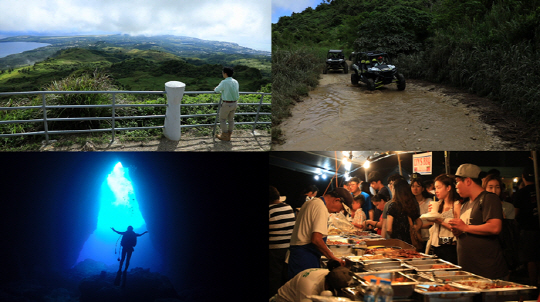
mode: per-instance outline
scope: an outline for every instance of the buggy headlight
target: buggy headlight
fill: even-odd
[[[368,70],[375,72],[379,72],[380,70],[380,69],[376,67],[372,67]]]

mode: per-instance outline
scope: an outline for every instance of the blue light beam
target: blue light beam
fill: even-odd
[[[101,186],[100,205],[96,229],[85,243],[76,263],[84,260],[88,258],[102,262],[108,265],[117,264],[117,260],[118,254],[114,254],[115,245],[119,236],[109,228],[113,227],[118,231],[125,232],[128,226],[133,226],[135,233],[143,233],[146,229],[146,223],[139,209],[139,207],[129,175],[129,169],[124,167],[119,161]],[[120,243],[118,243],[117,253],[119,253],[120,247]]]

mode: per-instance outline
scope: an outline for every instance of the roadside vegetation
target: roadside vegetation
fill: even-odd
[[[316,57],[330,49],[343,49],[347,55],[352,51],[381,50],[387,52],[406,77],[448,84],[465,89],[480,96],[485,96],[501,105],[504,109],[517,114],[532,125],[540,123],[540,40],[540,0],[523,1],[513,0],[397,0],[393,1],[377,0],[327,0],[314,9],[308,8],[301,13],[296,13],[289,17],[281,17],[278,23],[272,25],[273,53],[273,68],[292,74],[304,75],[297,83],[310,83],[304,87],[314,87],[311,72],[305,72],[309,65],[314,73],[321,70],[314,60],[312,64],[279,65],[288,61],[281,59],[287,53],[297,53],[300,61],[310,56]],[[275,100],[274,112],[287,114],[288,110],[282,106],[289,106],[302,95],[306,95],[306,89],[292,88],[276,85],[274,90]],[[282,118],[278,114],[273,120],[277,133]],[[275,83],[282,80],[276,70],[273,75]]]

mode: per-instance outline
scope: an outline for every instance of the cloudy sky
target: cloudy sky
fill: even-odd
[[[109,34],[156,35],[168,34],[193,37],[208,40],[233,42],[243,46],[259,50],[271,51],[271,0],[0,0],[0,36],[7,36],[18,34],[38,34],[42,35],[73,34]]]
[[[279,17],[284,16],[291,16],[292,12],[298,13],[304,11],[308,7],[316,8],[320,3],[325,2],[322,0],[272,0],[272,18],[271,22],[276,24],[279,20]]]

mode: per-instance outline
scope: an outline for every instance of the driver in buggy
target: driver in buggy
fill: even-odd
[[[374,63],[375,61],[375,66],[384,65],[386,65],[386,63],[384,63],[383,58],[384,57],[380,56],[378,57],[376,58],[378,59],[373,59]]]

